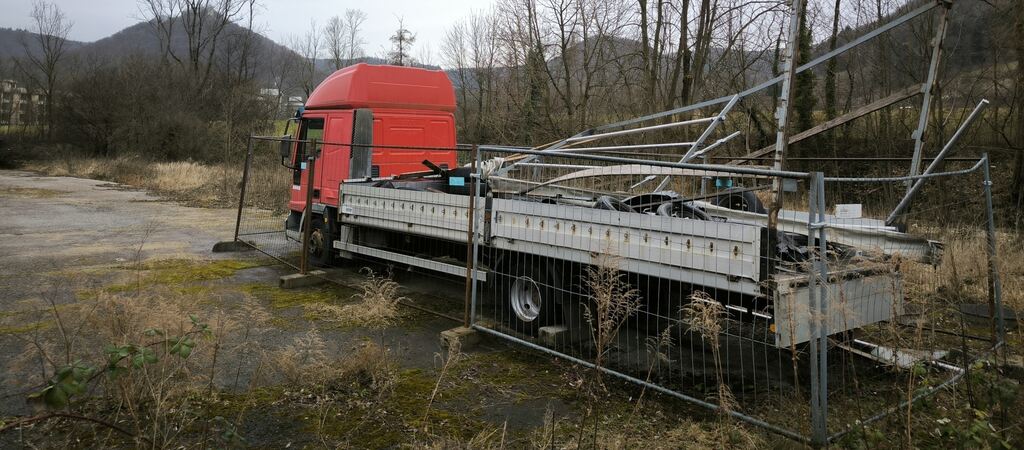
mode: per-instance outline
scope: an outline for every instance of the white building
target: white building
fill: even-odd
[[[36,124],[41,122],[45,105],[45,95],[38,92],[29,93],[28,89],[18,86],[16,80],[0,80],[0,125],[13,125]]]

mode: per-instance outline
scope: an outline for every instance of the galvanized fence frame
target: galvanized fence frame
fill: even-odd
[[[954,385],[964,377],[964,371],[954,372],[948,379],[913,397],[854,424],[830,425],[828,416],[829,374],[830,329],[827,321],[808,320],[811,337],[807,345],[810,419],[807,428],[786,426],[702,399],[693,394],[661,385],[643,377],[597,364],[585,358],[555,350],[528,339],[508,333],[480,321],[481,283],[477,274],[492,269],[481,264],[483,234],[491,219],[490,202],[482,188],[487,177],[483,167],[482,152],[550,157],[550,153],[528,149],[492,146],[473,146],[470,161],[475,175],[470,179],[472,195],[466,195],[468,213],[472,218],[466,239],[466,303],[462,322],[476,330],[601,372],[708,409],[724,413],[734,418],[800,442],[821,446],[836,441],[857,428],[877,421],[907,405]],[[949,178],[981,172],[983,181],[990,297],[992,304],[993,352],[1005,342],[1001,303],[1001,284],[999,278],[988,157],[984,156],[970,169],[930,173],[910,177],[866,178],[825,177],[821,172],[776,171],[732,166],[678,163],[566,152],[557,157],[612,164],[641,164],[653,167],[720,172],[802,180],[807,183],[805,206],[807,210],[806,235],[816,239],[817,245],[812,246],[804,274],[808,287],[810,316],[827,317],[829,313],[829,269],[828,265],[829,225],[826,219],[826,183],[861,182],[908,182],[943,177]],[[283,140],[279,138],[250,138],[244,166],[234,239],[304,273],[308,272],[307,256],[310,236],[309,207],[304,212],[300,259],[297,263],[265,249],[248,237],[242,222],[250,185],[253,181],[254,140]],[[313,179],[317,159],[312,152],[307,158],[309,186]],[[307,205],[312,203],[312,188],[306,192]],[[435,313],[418,305],[407,305]],[[319,143],[311,139],[314,150]]]
[[[245,212],[249,198],[246,194],[252,194],[250,184],[253,180],[253,163],[256,156],[255,148],[256,142],[270,142],[291,143],[300,142],[310,145],[310,150],[302,162],[307,169],[307,186],[311,186],[315,177],[320,144],[319,140],[300,141],[288,138],[272,138],[257,136],[249,136],[247,143],[247,149],[244,162],[233,241],[243,244],[292,268],[303,274],[309,274],[308,251],[311,233],[310,224],[311,208],[306,208],[303,212],[302,227],[298,245],[300,252],[296,261],[263,245],[259,236],[263,235],[280,233],[285,242],[288,242],[283,225],[280,229],[274,228],[267,229],[247,230],[243,229],[245,224]],[[306,189],[306,205],[311,205],[313,198],[313,189]],[[287,198],[281,200],[287,203]]]
[[[950,372],[948,377],[933,386],[929,386],[910,396],[886,407],[881,411],[859,419],[852,423],[839,424],[835,432],[828,432],[827,423],[820,425],[812,441],[820,446],[835,443],[847,435],[888,417],[924,399],[951,388],[964,379],[973,364],[982,359],[995,355],[1006,343],[999,264],[996,235],[996,226],[992,201],[992,185],[989,156],[985,153],[976,159],[965,159],[966,162],[975,162],[969,168],[937,172],[936,168],[956,140],[955,136],[921,175],[885,177],[822,177],[822,186],[827,182],[840,184],[865,183],[907,183],[907,192],[890,215],[889,219],[904,211],[925,181],[943,178],[957,180],[969,180],[968,175],[981,175],[982,202],[985,242],[985,258],[987,262],[987,292],[989,304],[989,322],[991,326],[988,345],[973,354],[963,355],[962,366],[937,364]],[[976,336],[958,335],[962,339],[978,339]],[[828,410],[825,403],[820,408],[826,415]],[[822,366],[822,373],[827,376],[827,366]]]
[[[964,375],[964,371],[953,371],[949,378],[935,386],[883,411],[852,423],[834,424],[830,430],[828,412],[829,384],[829,368],[830,333],[828,320],[809,320],[807,324],[813,337],[808,343],[810,390],[810,414],[809,433],[775,424],[768,420],[743,413],[699,398],[612,368],[597,365],[592,361],[552,349],[531,339],[527,339],[480,321],[479,306],[481,299],[474,279],[469,313],[471,326],[479,331],[613,376],[712,410],[723,412],[735,418],[797,441],[817,446],[824,446],[836,441],[855,429],[877,421],[915,402],[955,385]],[[806,275],[808,285],[810,316],[827,317],[830,313],[830,290],[829,266],[826,261],[829,248],[826,196],[826,180],[833,183],[846,181],[873,182],[913,181],[944,177],[948,178],[983,172],[984,178],[986,227],[992,307],[993,341],[992,352],[1004,343],[1004,335],[1001,313],[1001,297],[995,239],[995,225],[991,203],[991,185],[987,156],[983,156],[969,169],[924,174],[911,177],[865,178],[826,177],[822,172],[802,173],[784,172],[756,169],[740,169],[735,173],[757,173],[778,177],[801,177],[807,181],[808,187],[806,234],[816,238]],[[588,154],[560,154],[559,157],[615,163],[639,163],[662,167],[714,170],[729,170],[720,166],[668,163],[657,161],[647,161]],[[491,152],[545,156],[545,152],[498,147],[480,146],[474,163],[481,165],[479,150],[483,149]],[[474,232],[472,267],[480,269],[477,248],[483,238],[482,231]],[[476,211],[477,230],[484,226],[484,211]],[[475,203],[480,204],[489,202],[477,189]],[[487,176],[481,171],[476,171],[478,179]]]
[[[658,384],[642,376],[602,365],[598,365],[593,361],[539,344],[536,340],[529,340],[482,321],[479,312],[482,299],[478,291],[473,291],[471,306],[471,326],[478,331],[564,359],[580,365],[711,410],[717,411],[799,442],[810,443],[824,441],[823,432],[825,425],[824,404],[828,387],[818,372],[825,367],[827,356],[827,330],[813,330],[809,354],[811,358],[809,369],[811,414],[815,431],[813,437],[806,433],[775,424],[770,421],[703,399],[692,393]],[[588,154],[559,154],[558,157],[577,159],[584,163],[593,162],[628,164],[642,164],[661,168],[724,172],[728,173],[804,180],[809,184],[810,200],[805,206],[812,212],[807,218],[814,219],[816,210],[824,216],[822,192],[822,174],[769,170],[730,166],[678,163]],[[551,153],[520,149],[511,149],[500,147],[482,146],[478,149],[499,153],[552,157]],[[807,283],[811,286],[810,292],[818,292],[815,286],[821,276],[819,272],[828,270],[825,265],[812,261],[806,274]],[[809,235],[816,233],[822,238],[820,251],[824,251],[824,228],[818,225],[817,220],[808,220],[807,227]],[[492,203],[477,192],[477,203]],[[478,232],[473,245],[478,246],[484,237]],[[478,212],[477,219],[482,225],[484,212]],[[478,152],[476,164],[482,163]],[[479,260],[474,257],[473,264],[479,264]],[[705,185],[707,180],[701,179],[701,186]],[[826,291],[822,282],[821,293]],[[478,170],[478,177],[485,176]],[[491,210],[486,214],[495,214]],[[821,308],[826,307],[822,301]]]

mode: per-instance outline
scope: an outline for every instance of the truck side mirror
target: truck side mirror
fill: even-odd
[[[282,137],[280,144],[280,155],[282,159],[288,159],[291,157],[291,153],[293,142],[288,135]]]

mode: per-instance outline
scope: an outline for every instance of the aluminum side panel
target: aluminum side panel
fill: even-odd
[[[829,335],[866,326],[880,321],[889,320],[902,314],[904,310],[902,286],[902,280],[898,274],[890,273],[864,276],[845,275],[839,274],[835,280],[829,282],[827,292],[827,322]],[[809,309],[809,295],[806,275],[779,277],[775,298],[774,310],[776,345],[780,347],[787,347],[792,343],[802,343],[810,340],[810,322],[813,315]]]
[[[340,220],[342,224],[369,227],[462,242],[467,240],[469,217],[469,197],[442,193],[385,188],[343,183],[341,187]]]
[[[760,228],[755,226],[705,221],[512,200],[494,199],[492,211],[491,245],[498,248],[591,264],[594,254],[606,252],[621,257],[622,270],[679,280],[712,287],[755,294],[759,293],[757,282],[760,278]]]

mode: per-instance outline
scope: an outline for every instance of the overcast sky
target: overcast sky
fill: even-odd
[[[364,48],[367,55],[377,56],[388,46],[388,37],[397,27],[398,17],[404,17],[405,27],[418,35],[412,54],[420,57],[425,47],[429,47],[433,55],[431,63],[438,64],[438,51],[446,28],[454,22],[472,12],[489,8],[494,0],[380,0],[376,1],[330,0],[260,0],[262,8],[257,15],[257,21],[269,37],[284,45],[289,35],[303,35],[312,19],[323,25],[332,15],[343,16],[345,9],[362,9],[369,16],[364,25],[363,38],[367,43]],[[141,20],[137,0],[50,0],[61,8],[74,24],[69,38],[86,42],[99,40]],[[0,0],[0,27],[31,28],[30,16],[33,0]]]

